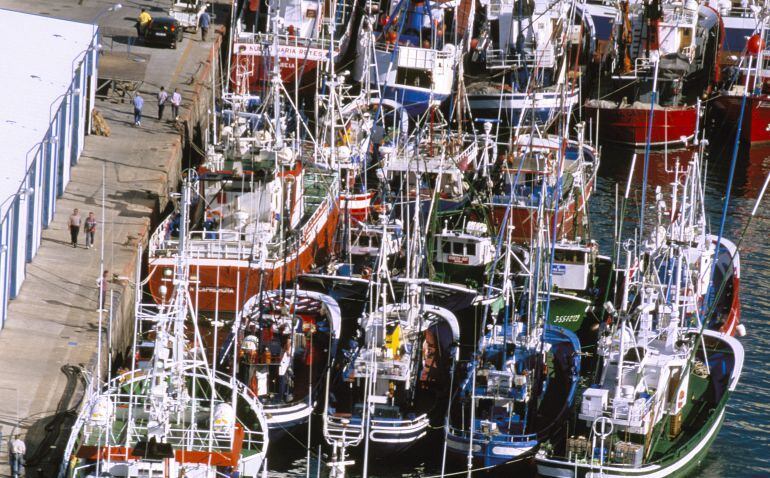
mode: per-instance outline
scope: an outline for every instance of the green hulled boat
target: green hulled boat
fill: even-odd
[[[716,436],[723,421],[726,404],[740,377],[744,356],[743,348],[736,339],[710,330],[703,331],[702,339],[698,329],[679,327],[679,319],[674,308],[661,303],[656,291],[650,289],[643,292],[636,308],[629,314],[619,318],[613,333],[600,341],[601,369],[596,383],[585,389],[568,436],[552,442],[537,454],[538,474],[551,477],[643,477],[650,478],[684,476],[700,463]]]

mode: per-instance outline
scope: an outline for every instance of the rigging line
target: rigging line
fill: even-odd
[[[644,220],[646,204],[646,192],[648,181],[649,162],[650,156],[651,140],[655,107],[657,99],[657,87],[659,68],[659,58],[655,63],[650,104],[650,112],[648,118],[643,170],[643,174],[640,220],[640,237],[644,238]]]
[[[707,305],[710,301],[714,280],[715,280],[717,260],[724,232],[732,189],[733,182],[740,144],[740,140],[748,94],[748,84],[751,77],[751,57],[748,57],[748,65],[746,79],[740,110],[734,142],[726,191],[722,211],[717,239],[715,246],[713,263],[711,268],[709,286],[707,290],[706,301]],[[756,68],[760,68],[758,58]],[[713,303],[716,304],[716,299]]]

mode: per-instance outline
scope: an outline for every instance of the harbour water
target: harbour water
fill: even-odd
[[[770,476],[770,390],[767,386],[770,381],[770,320],[770,297],[766,292],[770,282],[770,249],[767,245],[770,237],[770,198],[766,198],[748,229],[741,245],[741,284],[742,320],[749,334],[741,339],[745,348],[746,360],[739,387],[731,398],[723,427],[696,475],[700,478],[741,478]],[[607,254],[611,251],[614,222],[616,185],[621,195],[626,187],[633,152],[604,148],[598,186],[590,202],[592,236],[599,242],[602,253]],[[724,235],[737,243],[749,217],[765,177],[770,171],[770,148],[755,149],[751,151],[743,150],[739,153]],[[709,146],[706,207],[714,234],[718,229],[731,159],[732,142],[729,138]],[[372,478],[421,477],[440,476],[441,447],[434,447],[413,458],[370,464],[368,476]],[[280,456],[272,462],[271,468],[281,470],[270,473],[277,478],[297,478],[309,476],[329,476],[323,450],[320,467],[316,458],[319,440],[313,439],[315,450],[311,459],[309,472],[304,450],[298,449],[290,454],[279,452]],[[664,189],[670,186],[677,160],[684,161],[689,153],[682,151],[670,151],[666,159],[659,151],[650,155],[647,197],[648,207],[654,199],[655,187]],[[639,215],[639,205],[643,172],[643,150],[638,153],[625,222],[630,229]],[[348,477],[361,476],[360,469],[354,466],[348,470]],[[515,476],[528,476],[527,470],[516,470]],[[453,476],[459,476],[456,463]],[[274,447],[270,455],[277,454]],[[507,471],[504,476],[514,476]]]

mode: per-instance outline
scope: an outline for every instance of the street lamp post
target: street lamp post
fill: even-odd
[[[95,17],[92,21],[93,28],[92,29],[92,42],[94,37],[96,33],[96,28],[100,19],[105,15],[112,12],[119,10],[123,7],[121,3],[116,3],[116,4],[101,10]]]

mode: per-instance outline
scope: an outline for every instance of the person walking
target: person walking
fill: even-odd
[[[199,19],[199,22],[201,30],[202,37],[202,41],[206,41],[206,37],[211,23],[211,18],[208,12],[204,10]]]
[[[97,224],[95,216],[93,212],[89,212],[88,216],[85,220],[84,228],[86,239],[86,248],[93,248],[95,232]]]
[[[81,226],[82,218],[80,215],[79,211],[76,207],[73,212],[73,213],[69,218],[69,224],[68,222],[70,233],[72,246],[76,249],[78,239],[79,231]]]
[[[24,456],[26,453],[26,447],[24,441],[20,439],[17,434],[10,443],[9,450],[11,471],[13,478],[19,478],[24,466]]]
[[[134,126],[141,126],[142,109],[143,108],[144,100],[138,91],[135,96],[133,101],[134,107]]]
[[[104,305],[108,294],[108,282],[109,284],[108,275],[109,271],[105,269],[102,275],[96,282],[99,290],[98,294],[98,303],[99,305],[98,310],[104,309]]]
[[[162,122],[165,104],[168,99],[168,94],[162,85],[158,94],[158,120]]]
[[[137,38],[142,38],[146,32],[149,25],[152,20],[151,16],[145,9],[141,9],[141,11],[138,17],[136,25],[137,33]]]
[[[177,88],[175,88],[173,93],[171,97],[172,113],[173,118],[174,116],[174,121],[178,121],[179,115],[179,109],[181,105],[182,99],[181,94],[179,93]]]

